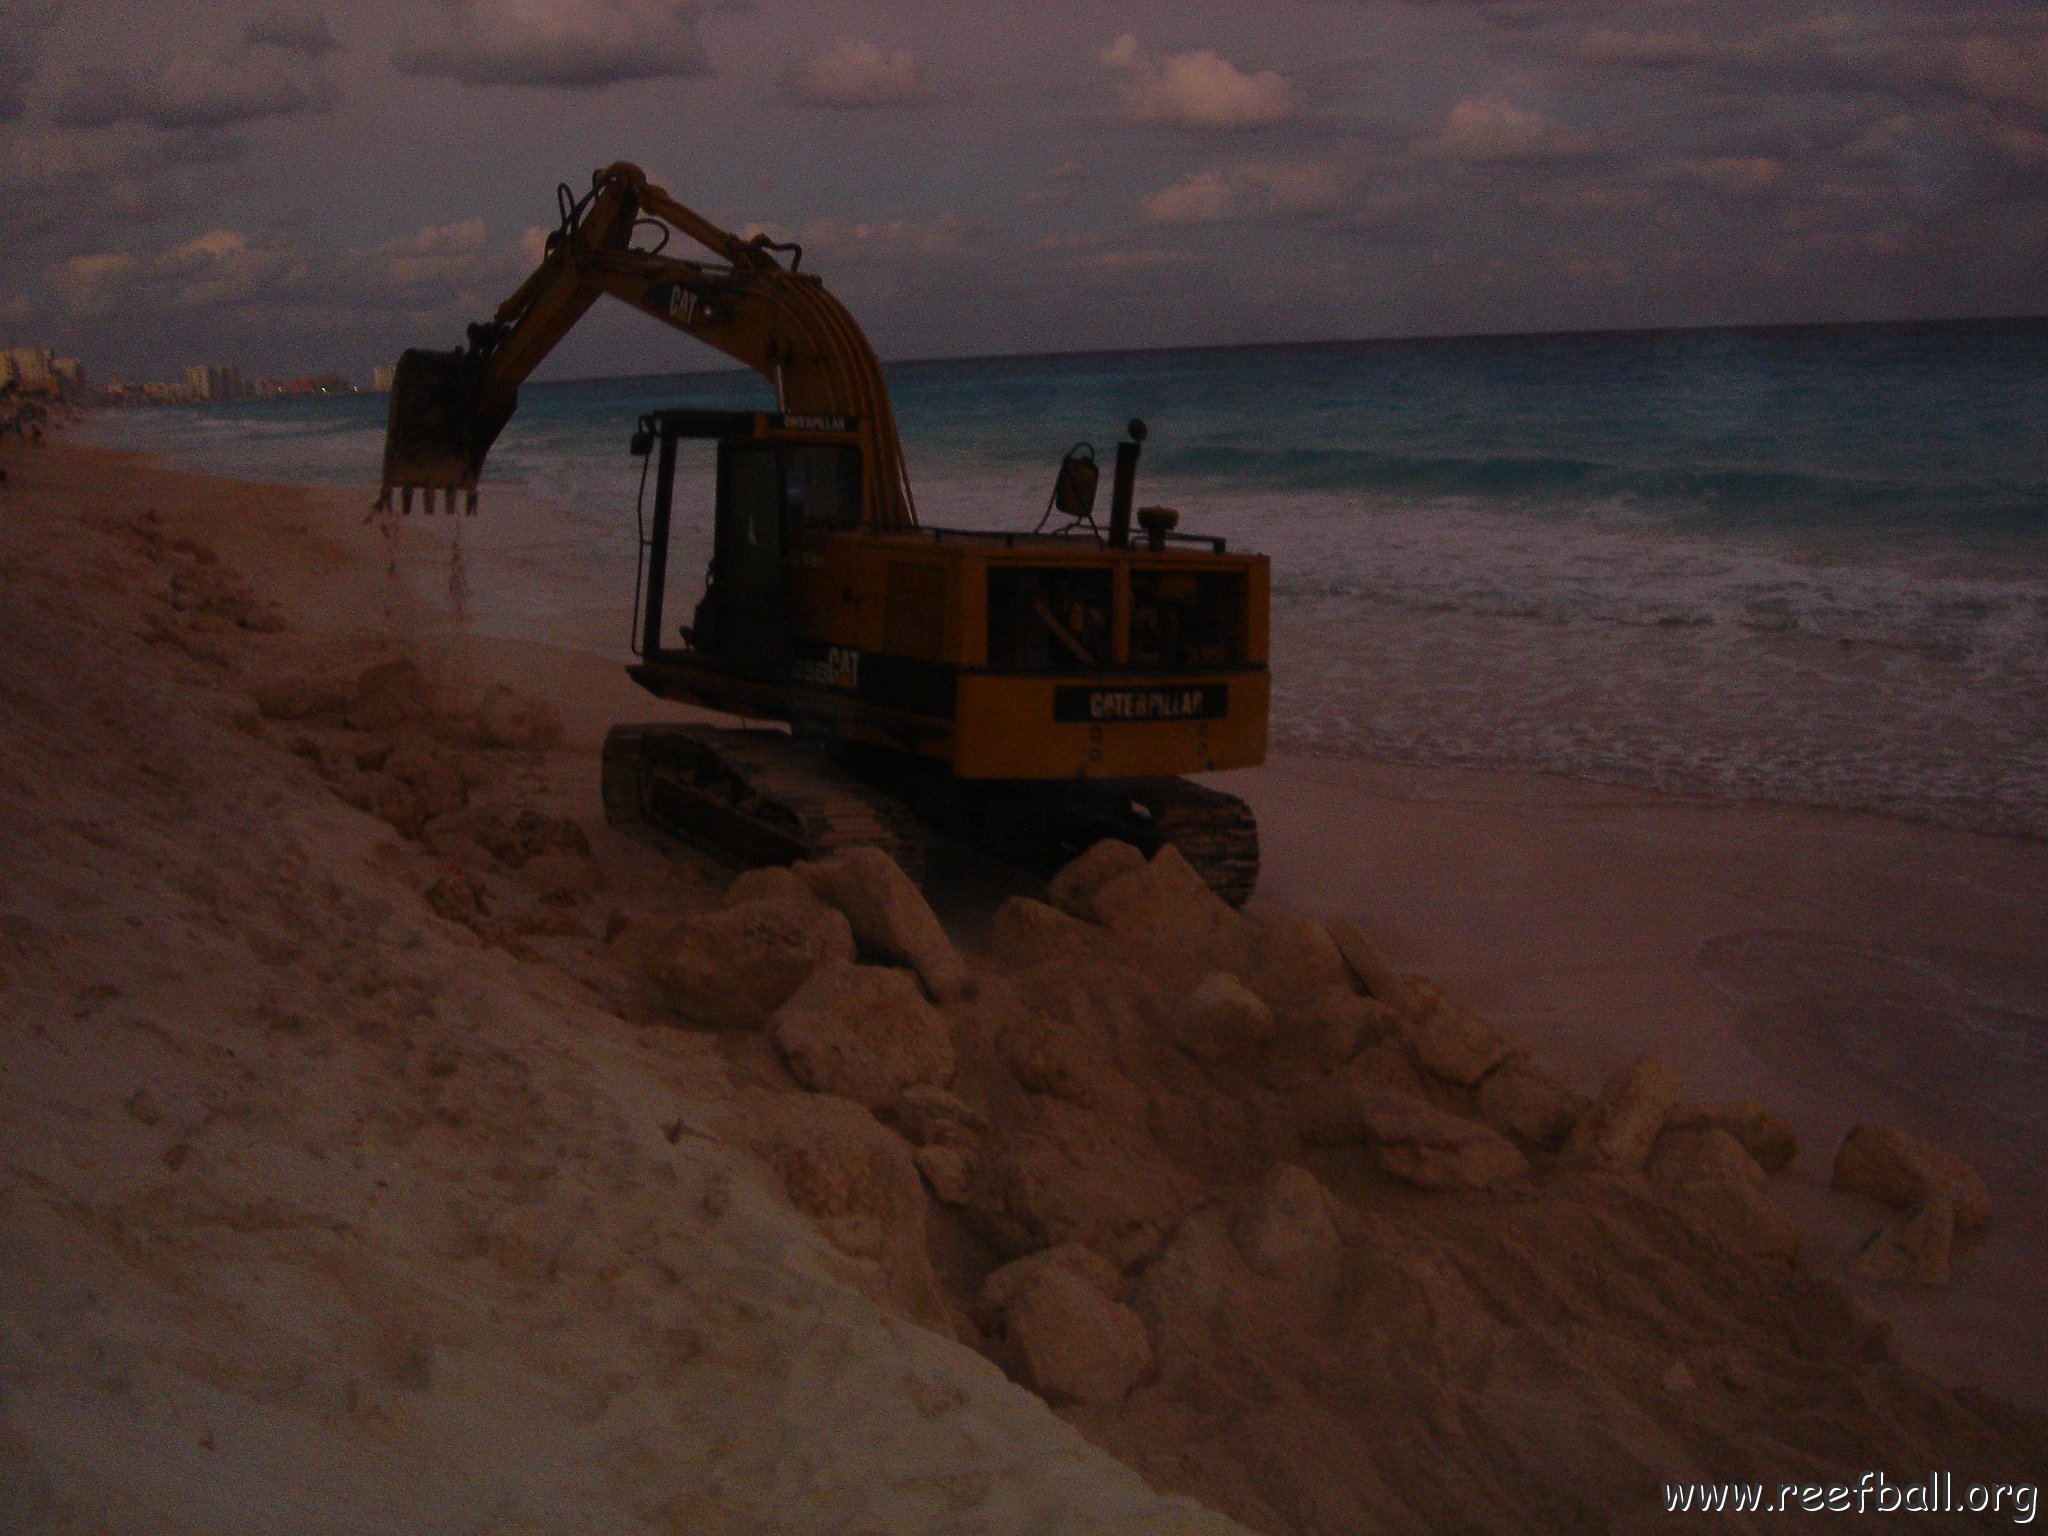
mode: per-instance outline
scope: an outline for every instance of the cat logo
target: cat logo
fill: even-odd
[[[860,652],[851,647],[827,646],[822,657],[798,658],[792,662],[792,672],[796,680],[814,685],[858,691]]]
[[[668,286],[664,307],[669,318],[684,326],[695,325],[701,306],[698,295],[684,284],[676,283]]]

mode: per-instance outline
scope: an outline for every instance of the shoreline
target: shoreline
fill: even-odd
[[[1967,1008],[1939,1035],[1925,1014],[1932,991],[1908,985],[1931,971],[1962,999],[2004,988],[2015,1017],[2048,1016],[2048,978],[2029,973],[2030,937],[2048,929],[2048,846],[2023,834],[1967,832],[1881,812],[1758,801],[1724,802],[1583,780],[1550,771],[1461,768],[1275,752],[1263,768],[1214,778],[1252,803],[1267,834],[1260,903],[1360,921],[1403,968],[1432,975],[1455,1001],[1515,1031],[1581,1089],[1644,1051],[1671,1061],[1696,1099],[1751,1097],[1787,1112],[1802,1138],[1786,1195],[1810,1237],[1815,1271],[1843,1280],[1896,1325],[1906,1358],[1939,1375],[2048,1407],[2048,1282],[2033,1256],[2048,1249],[2041,1124],[1998,1125],[1968,1111],[1968,1074],[1957,1090],[1929,1093],[1971,1041]],[[364,614],[492,679],[518,678],[561,704],[572,745],[590,751],[612,721],[674,710],[642,695],[617,662],[596,653],[467,632],[435,617],[431,599],[387,585],[374,532],[333,489],[240,481],[177,467],[154,453],[58,443],[50,453],[114,456],[125,473],[234,484],[245,507],[252,489],[276,491],[276,505],[258,523],[211,517],[204,533],[302,628],[364,633]],[[1880,1120],[1949,1143],[1984,1169],[2001,1211],[1992,1233],[1958,1254],[1952,1289],[1927,1295],[1846,1282],[1840,1265],[1868,1227],[1826,1190],[1834,1147],[1857,1120]],[[2046,1082],[2038,1056],[2018,1061],[2022,1080]],[[1771,935],[1805,936],[1789,952]]]
[[[1295,714],[1283,719],[1276,704],[1273,756],[1387,768],[1538,777],[1614,791],[1658,796],[1675,803],[1790,808],[1851,816],[1870,816],[1926,827],[2048,846],[2048,827],[2033,804],[1974,794],[1951,803],[1919,778],[1885,779],[1808,789],[1754,763],[1740,769],[1726,786],[1715,781],[1722,776],[1673,764],[1652,733],[1633,760],[1614,767],[1573,751],[1551,752],[1524,744],[1496,763],[1483,745],[1452,735],[1438,740],[1423,726],[1421,739],[1434,742],[1427,757],[1375,756],[1317,742],[1319,715],[1300,713],[1312,700],[1295,700]],[[465,544],[473,592],[488,591],[491,562],[500,561],[500,602],[510,597],[514,606],[492,612],[489,597],[475,604],[496,638],[558,644],[624,665],[626,657],[606,650],[611,638],[593,616],[630,603],[631,549],[622,568],[605,563],[608,601],[581,601],[543,626],[533,625],[534,605],[548,602],[530,551],[479,539]],[[176,473],[218,477],[246,487],[291,486],[347,504],[360,487],[324,480],[274,479],[186,460],[163,444],[132,448],[86,444],[87,450],[131,454]],[[446,542],[433,517],[422,517],[416,528],[403,518],[405,557],[427,576],[431,561],[445,558]],[[527,516],[546,512],[551,504],[516,490],[498,492]],[[1855,760],[1847,745],[1839,747],[1841,762]],[[586,571],[574,591],[590,591]],[[360,488],[365,508],[370,493]]]

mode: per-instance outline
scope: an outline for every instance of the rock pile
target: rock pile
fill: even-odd
[[[814,1214],[849,1260],[878,1266],[874,1293],[911,1301],[1148,1476],[1271,1530],[1575,1527],[1604,1500],[1640,1499],[1637,1481],[1762,1467],[1742,1446],[1782,1434],[1816,1465],[1880,1464],[1903,1445],[1890,1412],[1929,1413],[1935,1390],[1890,1362],[1879,1326],[1847,1296],[1799,1267],[1799,1226],[1768,1189],[1797,1151],[1790,1125],[1760,1106],[1686,1104],[1677,1073],[1654,1058],[1630,1063],[1586,1101],[1545,1072],[1523,1042],[1394,969],[1355,925],[1230,910],[1171,848],[1151,858],[1107,842],[992,914],[988,957],[970,964],[911,883],[877,854],[742,876],[724,910],[683,918],[664,940],[659,976],[679,1012],[715,1027],[764,1032],[794,1089],[831,1102],[861,1176],[819,1174],[823,1152],[773,1153],[795,1205]],[[1967,1179],[1931,1150],[1861,1132],[1838,1165],[1838,1181],[1912,1208],[1865,1273],[1917,1274],[1945,1212],[1977,1209]],[[1813,1395],[1844,1392],[1893,1409],[1837,1413],[1823,1434],[1801,1425]],[[1988,1456],[2000,1432],[1976,1423],[1961,1438]],[[916,1216],[904,1204],[912,1170],[928,1196]],[[1556,1422],[1572,1424],[1572,1456],[1557,1458]]]

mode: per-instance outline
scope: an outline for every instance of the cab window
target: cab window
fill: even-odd
[[[858,449],[849,445],[798,443],[783,445],[780,450],[785,507],[793,520],[804,527],[839,529],[856,527],[860,520],[860,461]]]

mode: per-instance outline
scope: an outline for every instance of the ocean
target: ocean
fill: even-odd
[[[908,362],[887,367],[921,518],[928,523],[1029,529],[1044,510],[1060,454],[1080,440],[1107,462],[1124,423],[1135,415],[1149,431],[1137,499],[1181,510],[1183,527],[1269,553],[1274,564],[1274,742],[1282,750],[1366,759],[1541,771],[1721,800],[1770,800],[1892,813],[1974,830],[2048,837],[2048,321],[1687,331],[1312,344]],[[529,385],[488,469],[477,519],[412,518],[404,527],[404,575],[450,610],[450,622],[628,657],[640,464],[626,442],[642,411],[686,404],[714,408],[770,407],[767,386],[749,373],[685,374]],[[99,412],[90,437],[204,470],[359,490],[367,508],[379,468],[385,399],[379,395]],[[710,456],[680,472],[672,602],[684,603],[708,553]],[[458,619],[438,575],[458,524],[467,596]]]

